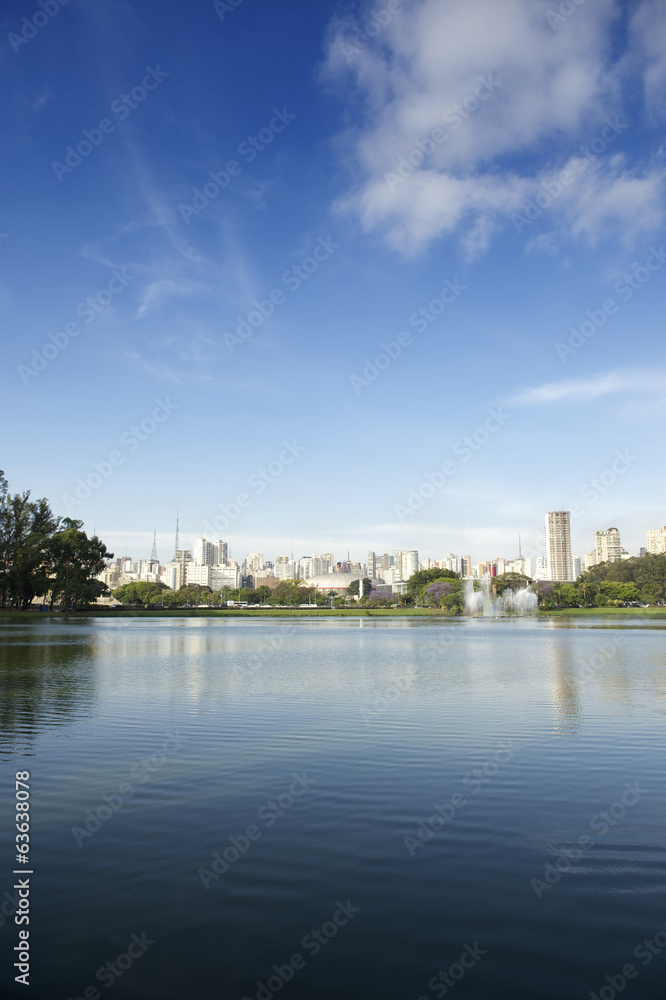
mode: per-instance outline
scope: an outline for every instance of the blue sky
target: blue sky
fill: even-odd
[[[177,507],[184,541],[213,532],[229,541],[232,554],[325,551],[363,559],[368,549],[418,548],[423,557],[470,553],[475,560],[516,554],[518,533],[531,554],[539,554],[546,510],[573,508],[573,548],[582,554],[593,546],[594,530],[616,525],[632,553],[645,543],[645,530],[666,523],[663,437],[666,379],[663,343],[666,9],[659,1],[555,3],[548,0],[423,0],[367,6],[259,0],[146,4],[116,0],[7,2],[2,9],[0,64],[4,78],[0,260],[5,428],[1,464],[14,490],[27,488],[98,532],[116,554],[148,555],[156,526],[160,556],[170,558]]]

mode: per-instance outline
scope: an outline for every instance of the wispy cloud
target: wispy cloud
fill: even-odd
[[[600,374],[584,379],[570,379],[547,383],[524,390],[513,397],[507,405],[522,406],[535,406],[560,403],[586,403],[614,393],[640,392],[645,393],[666,393],[666,370],[644,369],[635,368]]]

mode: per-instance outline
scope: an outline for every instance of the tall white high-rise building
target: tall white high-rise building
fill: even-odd
[[[612,527],[604,531],[599,531],[595,532],[596,563],[620,561],[622,549],[619,530],[616,528]]]
[[[549,580],[554,581],[569,582],[573,581],[573,570],[571,550],[570,511],[554,511],[546,514],[545,525],[546,554]]]
[[[248,553],[245,562],[246,568],[248,573],[253,574],[257,571],[263,569],[264,561],[264,556],[260,553]]]
[[[305,580],[313,576],[313,557],[309,556],[303,556],[298,561],[297,567],[298,579]]]
[[[289,567],[293,564],[288,556],[275,556],[275,578],[278,580],[285,580],[289,579]]]
[[[647,553],[655,555],[666,553],[666,524],[659,529],[651,530],[647,530]]]
[[[537,556],[534,577],[535,580],[546,581],[548,577],[547,560],[545,556]]]
[[[204,538],[197,538],[194,544],[194,564],[197,566],[207,566],[214,565],[217,560],[217,554],[215,545]]]
[[[443,569],[447,569],[457,573],[460,572],[459,559],[454,553],[448,553],[440,562],[440,567]]]
[[[394,581],[408,581],[412,575],[418,571],[419,567],[418,550],[395,550],[394,557],[394,573],[393,577]]]

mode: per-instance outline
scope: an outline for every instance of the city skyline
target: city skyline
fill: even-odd
[[[259,544],[258,536],[246,536],[247,545],[242,543],[243,536],[229,535],[224,539],[230,558],[238,559],[238,555],[259,551],[272,553],[273,557],[284,554],[297,559],[310,557],[313,553],[328,552],[340,553],[340,560],[346,559],[348,553],[351,562],[363,562],[369,551],[376,552],[402,550],[403,546],[377,545],[372,549],[360,542],[354,547],[347,544],[337,544],[329,539],[326,545],[319,539],[319,544],[297,546],[295,542],[277,539],[277,544]],[[471,556],[473,564],[493,558],[515,559],[522,555],[535,559],[539,557],[547,558],[546,536],[542,527],[540,536],[537,531],[533,536],[518,534],[513,547],[485,546],[482,553],[480,543],[464,542],[458,546],[433,543],[413,547],[420,553],[428,553],[427,558],[440,559],[447,550]],[[124,551],[117,551],[109,544],[116,557],[127,555],[140,559],[148,559],[147,553],[151,548],[156,536],[161,565],[172,560],[174,550],[175,530],[171,533],[154,531],[128,533]],[[654,545],[661,545],[661,538],[666,536],[664,528],[655,526],[629,533],[623,528],[618,531],[622,538],[622,549],[637,557],[643,548],[651,552],[649,535],[654,535]],[[571,544],[571,558],[578,557],[583,561],[587,553],[598,548],[597,535],[618,529],[610,525],[604,528],[597,525],[588,533],[579,532],[576,537],[581,543],[576,545],[572,536]],[[196,541],[203,538],[213,543],[213,538],[185,531],[179,526],[180,548],[188,548],[193,554]],[[624,536],[633,537],[637,537],[635,546],[627,542]],[[108,543],[106,536],[99,530],[99,535]],[[442,556],[431,555],[437,550]]]
[[[666,552],[666,526],[646,530],[646,544],[633,554],[627,550],[616,527],[594,531],[594,546],[585,553],[574,553],[571,548],[569,510],[546,513],[543,553],[523,551],[522,540],[518,538],[517,555],[499,556],[477,560],[468,554],[450,552],[441,556],[425,555],[417,550],[395,549],[393,553],[368,550],[365,559],[353,559],[348,549],[346,558],[322,549],[311,553],[269,553],[246,550],[242,560],[240,552],[234,553],[228,540],[199,537],[190,546],[184,545],[178,527],[175,534],[173,555],[160,560],[154,536],[151,559],[135,558],[134,554],[114,555],[114,566],[125,566],[128,572],[149,573],[151,579],[161,573],[160,579],[175,590],[182,584],[182,564],[186,563],[192,567],[210,566],[219,569],[234,565],[237,574],[234,581],[220,573],[215,589],[228,584],[236,585],[246,576],[304,580],[328,573],[353,571],[384,582],[406,581],[418,570],[435,568],[450,569],[464,577],[517,572],[538,579],[564,582],[575,579],[598,563]],[[192,576],[187,581],[212,585],[210,580]]]

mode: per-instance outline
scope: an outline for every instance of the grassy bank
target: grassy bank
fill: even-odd
[[[230,618],[234,617],[255,618],[352,617],[350,618],[423,616],[442,617],[444,613],[436,609],[410,608],[386,609],[367,609],[291,608],[255,609],[250,610],[236,609],[181,609],[147,610],[136,608],[111,609],[100,607],[82,611],[59,612],[0,612],[0,620],[14,619],[12,620],[40,619],[54,616],[61,617],[148,618],[173,618],[196,617]]]
[[[616,617],[635,617],[666,618],[666,607],[624,608],[573,608],[554,610],[540,613],[540,617],[597,617],[601,616]]]
[[[88,618],[94,617],[107,618],[238,618],[270,619],[281,618],[345,618],[428,617],[443,618],[450,617],[442,610],[426,608],[368,609],[290,608],[254,609],[250,610],[236,609],[181,609],[147,610],[136,608],[114,608],[99,607],[86,610],[64,612],[60,611],[46,612],[18,612],[0,611],[0,621],[19,621],[65,617]],[[645,608],[574,608],[545,611],[538,614],[539,618],[558,617],[577,617],[584,618],[593,617],[628,618],[645,617],[666,620],[666,607]]]

